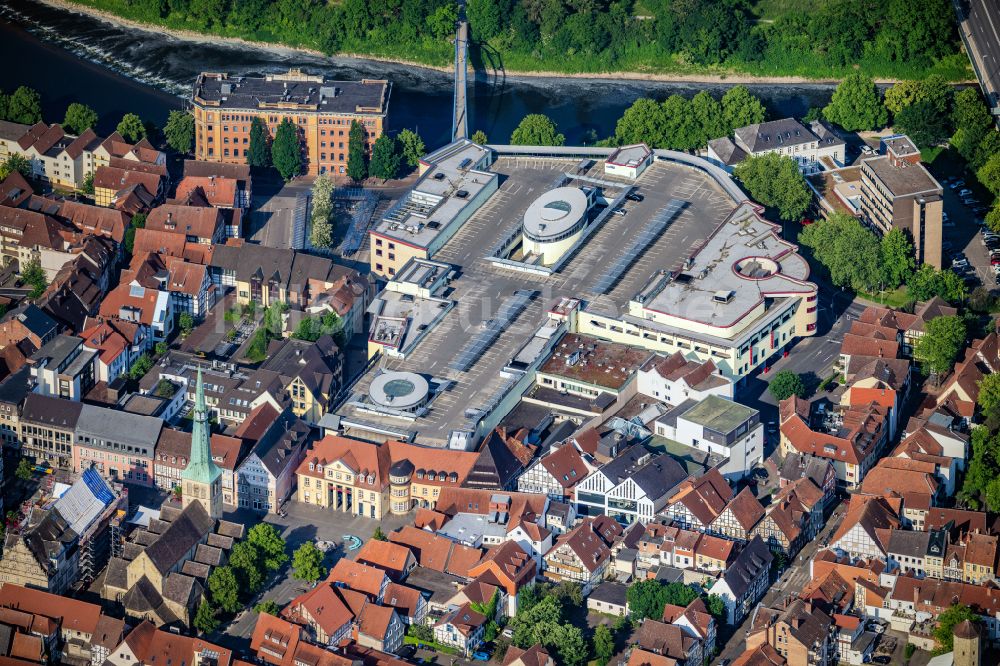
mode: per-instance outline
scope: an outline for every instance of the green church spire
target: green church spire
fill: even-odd
[[[211,458],[210,431],[208,421],[208,413],[205,401],[201,367],[198,367],[197,376],[190,459],[182,474],[181,479],[203,484],[210,485],[221,476],[221,471]]]

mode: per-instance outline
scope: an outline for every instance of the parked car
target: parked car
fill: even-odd
[[[477,651],[472,654],[473,660],[479,661],[483,661],[485,662],[490,660],[490,654],[484,651]]]
[[[627,215],[627,211],[623,209],[616,209],[612,211],[614,215],[623,217]]]
[[[626,199],[636,202],[640,202],[644,201],[644,196],[636,192],[631,192],[626,195]]]
[[[971,190],[967,188],[962,188],[958,193],[960,197],[964,197],[968,196],[972,194]]]

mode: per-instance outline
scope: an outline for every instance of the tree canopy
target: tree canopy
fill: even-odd
[[[876,87],[872,79],[860,73],[851,73],[837,87],[829,104],[823,110],[824,118],[850,131],[879,129],[885,126],[887,119],[887,113]]]
[[[146,128],[139,116],[133,113],[125,113],[115,130],[127,141],[131,143],[137,142],[146,136],[147,132]]]
[[[415,131],[408,129],[403,129],[399,134],[397,138],[398,143],[401,148],[403,161],[411,168],[415,168],[419,166],[420,160],[423,156],[426,150],[425,145],[421,137]],[[476,143],[476,137],[474,134],[472,140]]]
[[[914,346],[913,355],[926,369],[938,375],[943,375],[950,371],[961,350],[965,345],[967,331],[965,321],[959,316],[941,316],[930,320],[926,325],[924,334],[919,338]]]
[[[800,375],[788,370],[784,370],[777,373],[773,376],[768,384],[768,391],[776,400],[781,401],[794,395],[804,399],[806,396],[806,387]]]
[[[398,150],[396,140],[387,134],[383,134],[374,142],[369,168],[372,176],[386,180],[397,177],[403,157]]]
[[[40,94],[35,90],[26,86],[20,86],[9,97],[0,93],[0,116],[3,120],[30,125],[42,121]]]
[[[208,579],[208,587],[213,605],[226,612],[233,613],[239,610],[241,606],[239,599],[240,586],[233,569],[228,565],[214,568]]]
[[[326,569],[322,565],[324,557],[323,553],[317,548],[313,542],[307,541],[294,551],[292,562],[292,571],[293,575],[296,579],[308,582],[315,582],[326,575]]]
[[[268,134],[266,124],[258,117],[254,117],[251,122],[249,137],[249,146],[247,156],[247,164],[252,167],[268,167],[271,163],[271,153],[268,143]]]
[[[179,153],[184,154],[190,153],[193,147],[195,135],[195,128],[194,117],[190,113],[175,110],[169,113],[168,119],[163,131],[168,146]]]
[[[37,259],[32,259],[25,264],[21,269],[21,278],[24,283],[32,288],[29,294],[29,298],[37,298],[45,292],[48,282],[44,270]]]
[[[781,218],[788,221],[799,219],[804,214],[812,200],[812,195],[795,159],[773,153],[769,153],[759,156],[752,156],[745,159],[735,167],[734,174],[754,199],[767,206],[776,210]]]
[[[356,121],[352,121],[349,133],[348,159],[346,170],[348,177],[357,182],[363,181],[368,175],[368,169],[366,141],[366,134],[362,125]]]
[[[552,120],[543,114],[529,114],[523,118],[511,135],[511,144],[516,145],[560,146],[565,143],[565,136],[557,132],[557,128]]]
[[[673,583],[665,584],[658,580],[649,579],[635,582],[627,589],[627,599],[632,616],[639,619],[650,618],[658,620],[662,617],[665,605],[670,604],[686,606],[699,596],[692,588],[681,583]]]
[[[937,625],[932,633],[939,646],[935,653],[944,654],[953,650],[954,628],[963,621],[969,621],[975,624],[979,623],[979,617],[968,605],[960,604],[954,604],[937,616]]]
[[[322,174],[315,179],[312,190],[312,210],[310,232],[310,242],[314,248],[329,248],[332,243],[332,233],[331,216],[333,212],[333,203],[332,198],[335,186],[332,176],[328,174]]]
[[[63,123],[63,129],[72,134],[82,134],[85,130],[95,127],[98,121],[98,116],[97,112],[88,106],[77,102],[73,102],[68,106]]]
[[[297,126],[288,118],[284,118],[276,129],[274,140],[271,146],[271,161],[283,179],[287,182],[295,176],[301,174],[302,164],[301,144]]]

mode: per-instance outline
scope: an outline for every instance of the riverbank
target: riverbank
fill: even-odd
[[[84,14],[119,27],[159,34],[190,43],[219,44],[263,50],[289,57],[298,54],[350,63],[380,62],[450,74],[452,68],[419,61],[355,53],[338,53],[331,58],[319,50],[181,29],[129,19],[112,12],[69,0],[35,0],[36,2],[67,11]],[[511,79],[580,79],[693,84],[746,85],[802,85],[807,84],[836,85],[840,78],[813,78],[798,76],[758,76],[731,72],[709,73],[669,73],[632,71],[566,72],[538,70],[517,70],[505,69],[504,74]],[[895,83],[896,79],[876,78],[876,83],[887,85]],[[954,81],[958,84],[976,83],[975,79]]]

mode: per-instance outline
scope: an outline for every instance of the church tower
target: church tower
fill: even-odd
[[[211,458],[210,431],[204,394],[201,367],[197,373],[196,395],[194,409],[190,459],[181,476],[182,496],[182,507],[185,508],[193,502],[200,502],[210,517],[218,520],[222,515],[221,471]]]
[[[980,633],[977,626],[966,619],[954,627],[953,648],[953,659],[954,666],[980,666],[981,662],[980,646]]]

